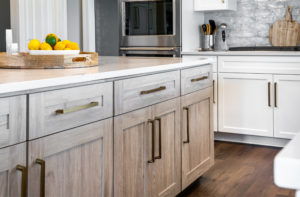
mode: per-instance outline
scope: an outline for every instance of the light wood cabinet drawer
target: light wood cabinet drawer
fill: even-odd
[[[208,66],[203,66],[187,69],[181,71],[181,94],[184,95],[188,94],[192,92],[212,86],[212,76],[213,78],[212,66],[210,65],[206,65]]]
[[[115,114],[118,115],[144,107],[170,99],[180,96],[180,71],[174,71],[170,72],[151,75],[122,80],[115,82]]]
[[[0,148],[3,147],[23,142],[26,140],[26,96],[24,95],[22,96],[11,97],[5,98],[1,98],[0,101]]]
[[[33,94],[29,95],[29,139],[33,139],[54,133],[86,124],[110,117],[113,115],[113,91],[112,82],[106,83],[66,89],[52,91]]]

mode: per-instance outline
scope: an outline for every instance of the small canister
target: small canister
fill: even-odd
[[[204,50],[209,51],[210,51],[214,50],[215,40],[214,35],[205,35],[204,40]]]

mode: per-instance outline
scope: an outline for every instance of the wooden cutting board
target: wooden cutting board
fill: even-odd
[[[292,7],[289,6],[287,10],[286,16],[285,19],[284,19],[277,21],[271,26],[270,31],[270,42],[271,42],[273,46],[296,46],[300,44],[300,24],[296,21],[292,20],[292,16],[291,11],[292,13]]]
[[[8,55],[5,53],[0,53],[0,68],[15,69],[60,69],[79,68],[83,68],[95,66],[98,66],[98,53],[88,52],[82,52],[77,55],[31,55],[28,53],[20,53],[17,55]]]

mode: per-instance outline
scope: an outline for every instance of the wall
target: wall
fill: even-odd
[[[6,29],[10,29],[11,24],[10,23],[10,0],[1,0],[0,13],[0,51],[2,52],[6,51],[6,44],[5,31]]]
[[[96,47],[96,51],[100,54],[98,55],[110,56],[119,55],[119,26],[118,1],[116,0],[95,0],[95,13]]]
[[[228,47],[243,46],[270,46],[269,37],[269,30],[272,24],[285,16],[286,10],[288,5],[293,6],[293,15],[294,19],[300,22],[300,0],[238,0],[238,6],[237,11],[227,11],[209,12],[205,13],[205,20],[207,23],[209,19],[214,19],[218,24],[223,23],[227,23],[229,30],[228,32],[229,34]],[[219,40],[219,35],[216,39],[218,43]]]
[[[188,51],[193,50],[197,48],[199,48],[201,42],[200,39],[200,28],[199,28],[204,22],[204,16],[202,12],[194,12],[194,0],[182,0],[182,51]]]

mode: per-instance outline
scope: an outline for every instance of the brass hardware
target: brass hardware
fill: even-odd
[[[161,159],[162,157],[162,141],[161,136],[162,132],[161,125],[161,118],[155,118],[155,120],[159,122],[159,156],[156,156],[155,159]]]
[[[225,0],[221,0],[222,3],[225,3]]]
[[[187,111],[187,123],[186,121],[187,127],[187,140],[183,142],[185,144],[190,142],[189,129],[190,129],[189,126],[189,107],[184,107],[183,109]]]
[[[216,103],[215,98],[215,80],[213,80],[213,103],[215,104]]]
[[[148,163],[154,163],[155,161],[155,121],[153,120],[148,120],[148,124],[149,122],[152,126],[152,149],[151,147],[152,151],[152,156],[151,160],[148,161]]]
[[[277,82],[275,82],[274,85],[274,105],[277,109],[278,106],[277,99]]]
[[[149,90],[143,91],[140,92],[141,95],[144,95],[153,93],[165,90],[166,88],[166,86],[161,86],[161,87]]]
[[[193,79],[191,79],[191,82],[196,82],[208,79],[210,77],[206,76],[204,76],[199,78]]]
[[[79,106],[72,108],[66,109],[62,109],[56,110],[56,115],[66,114],[75,112],[80,111],[86,109],[92,108],[98,106],[99,106],[99,102],[92,102],[90,103],[85,105]]]
[[[268,106],[271,107],[271,82],[268,82]]]
[[[36,159],[35,163],[41,165],[41,169],[40,184],[40,197],[45,197],[45,161],[41,159]]]
[[[27,180],[26,173],[26,167],[21,165],[17,165],[16,168],[16,170],[21,171],[22,175],[21,191],[21,197],[26,197]]]

